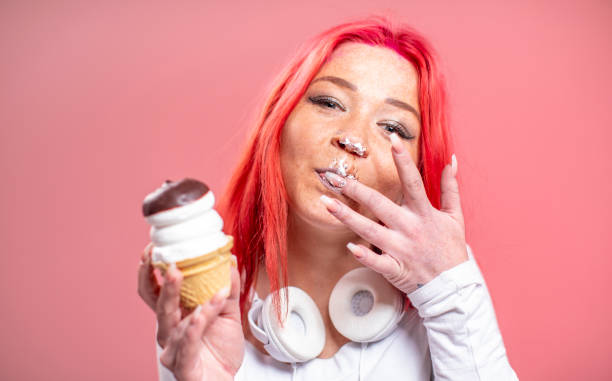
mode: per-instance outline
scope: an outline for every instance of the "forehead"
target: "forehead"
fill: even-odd
[[[316,77],[331,75],[343,78],[356,85],[361,93],[382,98],[390,97],[409,102],[414,106],[418,108],[418,79],[416,70],[410,62],[391,49],[379,46],[372,46],[362,43],[348,42],[338,46],[320,70]]]

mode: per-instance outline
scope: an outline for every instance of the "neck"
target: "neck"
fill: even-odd
[[[289,285],[300,288],[307,292],[316,302],[320,299],[329,300],[329,294],[339,279],[349,271],[362,265],[356,261],[345,245],[350,242],[363,244],[369,246],[364,240],[348,229],[330,228],[313,225],[290,213],[287,234],[287,252]],[[263,266],[259,271],[256,289],[260,297],[264,298],[270,291],[269,283]]]
[[[290,213],[287,235],[288,275],[289,285],[297,287],[305,291],[314,301],[320,312],[326,327],[326,342],[324,350],[319,357],[324,358],[332,357],[342,345],[349,341],[335,330],[328,313],[328,304],[332,290],[341,277],[351,270],[363,266],[356,261],[346,246],[347,242],[359,243],[368,245],[365,241],[350,230],[315,226]],[[256,288],[260,298],[264,299],[270,293],[270,286],[264,267],[259,270]]]
[[[329,289],[324,298],[328,298],[332,288],[343,275],[354,268],[361,266],[354,258],[346,246],[348,242],[359,243],[365,242],[349,229],[335,229],[312,225],[296,216],[292,215],[289,222],[287,239],[289,283],[304,290],[315,297],[318,292],[325,293]]]

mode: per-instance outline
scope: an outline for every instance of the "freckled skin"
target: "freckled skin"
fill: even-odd
[[[330,190],[321,183],[314,169],[331,167],[335,159],[339,164],[345,158],[349,173],[353,172],[359,181],[377,190],[390,199],[399,203],[401,196],[401,185],[391,152],[390,132],[378,124],[392,122],[402,124],[414,139],[401,141],[415,161],[418,157],[420,130],[419,118],[410,112],[385,103],[385,99],[392,98],[405,102],[419,111],[416,71],[411,64],[392,50],[358,43],[346,43],[336,49],[328,61],[315,76],[310,85],[289,116],[283,129],[280,156],[282,173],[287,192],[289,205],[287,240],[289,285],[301,288],[313,299],[321,314],[325,327],[326,342],[319,358],[331,358],[348,340],[335,329],[328,314],[329,295],[339,279],[350,270],[362,266],[349,252],[346,246],[348,242],[370,245],[327,211],[320,199],[321,195],[337,198],[361,214],[375,221],[374,214],[353,200]],[[368,154],[360,156],[334,142],[346,137],[366,147]],[[259,271],[256,288],[260,298],[268,295],[271,288],[265,271]],[[356,92],[328,81],[314,81],[325,76],[339,77],[358,87]],[[341,106],[330,107],[312,102],[312,98],[328,97]],[[245,329],[245,337],[264,354],[266,352],[258,341]]]
[[[332,75],[349,82],[359,91],[351,91],[328,81],[313,81],[290,115],[283,130],[281,146],[281,165],[290,205],[287,229],[287,268],[289,285],[301,288],[312,298],[320,313],[325,327],[325,345],[318,358],[331,358],[349,340],[336,330],[329,315],[329,297],[333,288],[344,274],[358,267],[368,266],[381,274],[397,289],[407,294],[446,270],[468,259],[465,240],[465,230],[456,179],[456,167],[446,166],[442,173],[441,211],[431,207],[422,188],[404,187],[405,200],[400,207],[386,199],[400,202],[402,188],[392,155],[388,128],[396,129],[414,138],[394,142],[397,162],[406,185],[418,179],[418,173],[405,155],[406,150],[417,163],[420,132],[419,116],[385,103],[389,97],[410,105],[419,112],[416,71],[411,64],[390,49],[348,42],[337,49],[314,79]],[[178,337],[180,341],[172,340],[161,359],[162,364],[179,371],[180,379],[201,379],[205,372],[215,379],[231,379],[240,366],[244,353],[243,337],[265,354],[263,346],[240,321],[239,301],[240,279],[237,269],[232,269],[231,296],[217,307],[206,305],[186,329],[180,329],[179,292],[182,274],[170,268],[162,285],[152,286],[151,244],[145,251],[139,271],[139,294],[158,314],[158,341],[165,344],[169,337]],[[359,181],[348,180],[342,190],[349,198],[333,192],[322,184],[314,169],[328,167],[335,160],[348,162],[347,171],[354,174]],[[327,209],[319,199],[323,194],[339,200],[364,216],[374,219],[372,214],[360,205],[370,205],[389,226],[384,229],[337,202],[327,203],[333,207]],[[257,272],[255,286],[259,297],[266,298],[271,289],[265,266]],[[336,142],[346,137],[367,147],[368,155],[357,155]],[[383,254],[373,253],[362,236],[381,247]],[[377,190],[387,198],[370,198],[373,194],[369,188]],[[346,246],[350,242],[360,249],[351,254]],[[154,301],[155,290],[159,291],[159,300]],[[322,96],[330,97],[324,102],[319,102]],[[397,128],[400,122],[405,128]]]
[[[282,133],[281,152],[281,166],[290,204],[290,213],[309,224],[334,230],[347,230],[344,225],[328,213],[319,200],[321,193],[340,199],[361,214],[373,218],[372,213],[347,197],[335,193],[322,186],[313,168],[329,167],[333,160],[345,157],[350,166],[355,168],[359,181],[379,191],[392,200],[399,202],[401,198],[401,187],[391,153],[389,135],[377,122],[392,120],[399,122],[406,126],[415,138],[411,140],[401,140],[417,163],[420,132],[420,123],[414,114],[385,103],[385,98],[395,98],[411,105],[419,112],[417,75],[413,65],[395,52],[383,47],[374,47],[359,43],[345,43],[336,49],[329,60],[314,77],[334,76],[342,78],[357,86],[359,91],[355,92],[327,81],[319,81],[311,84],[288,118]],[[368,148],[368,156],[364,158],[332,144],[333,139],[350,136],[352,141],[359,141]],[[311,103],[309,97],[326,96],[336,99],[346,111]]]

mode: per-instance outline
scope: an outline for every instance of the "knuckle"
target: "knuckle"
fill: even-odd
[[[186,330],[185,335],[187,345],[193,345],[188,343],[194,343],[198,338],[199,340],[199,334],[196,328],[193,326]],[[203,321],[206,319],[202,319]]]
[[[412,178],[407,181],[407,187],[413,191],[419,191],[421,190],[423,186],[422,182],[420,178]]]
[[[337,203],[338,207],[337,212],[334,214],[338,217],[336,218],[343,219],[341,220],[347,219],[348,215],[348,211],[346,210],[345,206],[340,203]]]
[[[379,204],[379,200],[380,201],[377,194],[373,192],[367,194],[364,198],[366,205],[375,205]]]
[[[165,348],[166,344],[166,336],[162,329],[159,329],[157,335],[157,341],[162,348]]]
[[[171,304],[167,303],[161,303],[161,306],[159,306],[158,311],[158,316],[163,317],[171,316],[176,310]]]
[[[171,360],[169,360],[166,356],[162,356],[160,359],[161,364],[165,367],[171,371],[174,371]]]
[[[394,265],[390,266],[392,270],[387,275],[387,279],[390,283],[394,284],[398,284],[407,278],[407,272],[405,266],[395,258],[391,256]]]
[[[365,239],[369,241],[371,241],[372,238],[376,237],[377,233],[377,228],[371,224],[368,224],[363,230],[363,234]]]
[[[178,293],[178,288],[176,282],[172,281],[165,281],[161,287],[161,291],[165,298],[170,298],[172,297]]]
[[[389,283],[396,285],[395,284],[399,283],[400,279],[401,279],[400,272],[398,271],[390,271],[389,273],[385,274],[385,278],[389,281]]]
[[[177,308],[176,307],[168,298],[164,298],[160,297],[157,304],[156,308],[156,312],[158,316],[158,318],[163,318],[171,315],[176,312]]]
[[[457,194],[459,194],[459,188],[457,183],[456,182],[454,183],[448,183],[445,188],[444,191],[448,193]]]

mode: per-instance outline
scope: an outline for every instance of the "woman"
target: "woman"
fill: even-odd
[[[231,290],[223,290],[209,302],[182,319],[178,304],[181,273],[171,268],[161,286],[153,280],[149,246],[145,251],[139,273],[139,293],[158,316],[157,342],[161,357],[160,378],[182,380],[214,379],[285,380],[293,378],[330,380],[369,379],[407,380],[452,379],[517,379],[509,364],[486,287],[475,262],[469,257],[456,177],[458,164],[452,152],[445,116],[444,86],[438,65],[427,42],[410,28],[392,26],[386,19],[374,18],[340,25],[321,34],[305,47],[280,76],[264,108],[220,208],[228,234],[234,235],[238,270],[233,270]],[[345,273],[362,266],[375,270],[412,302],[391,335],[370,344],[354,343],[339,333],[331,320],[328,309],[331,291]],[[300,288],[314,300],[324,322],[325,340],[323,349],[316,359],[297,364],[284,364],[271,358],[245,322],[254,299],[273,295],[276,314],[281,317],[279,290],[288,285]]]

